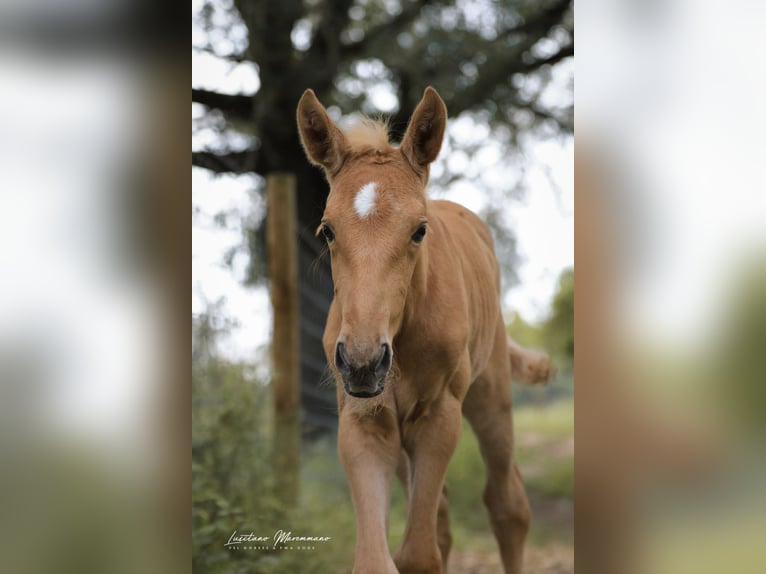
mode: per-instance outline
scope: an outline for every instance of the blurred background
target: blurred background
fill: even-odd
[[[763,65],[765,4],[749,2],[644,2],[587,0],[577,5],[576,171],[577,349],[577,563],[582,572],[708,573],[766,571],[766,554],[758,540],[766,527],[764,463],[764,349],[766,345],[766,197],[764,184],[766,69]]]
[[[188,122],[171,103],[187,97],[188,78],[181,72],[172,48],[179,38],[166,7],[153,9],[149,20],[142,4],[117,1],[10,1],[0,3],[0,362],[0,571],[17,573],[168,572],[175,566],[172,556],[186,550],[174,533],[188,514],[186,448],[177,448],[188,432],[185,412],[167,411],[189,384],[176,385],[188,362],[188,303],[172,294],[174,268],[188,256],[188,183],[177,174],[188,174]],[[180,336],[173,325],[176,318],[187,319]],[[187,31],[183,32],[184,57],[188,57]],[[172,344],[183,336],[183,354]],[[180,92],[174,92],[179,75],[183,80]],[[179,463],[186,467],[179,480]]]
[[[333,290],[328,261],[315,234],[329,190],[321,172],[309,164],[300,146],[295,121],[296,104],[305,89],[312,88],[333,118],[345,127],[361,114],[390,117],[393,141],[399,141],[426,85],[433,85],[445,100],[450,118],[442,152],[431,172],[430,197],[454,200],[479,213],[491,227],[503,273],[503,303],[509,331],[523,345],[548,350],[559,367],[559,377],[545,388],[514,388],[518,457],[532,501],[535,518],[527,557],[529,572],[573,572],[573,318],[574,296],[573,247],[573,15],[571,2],[422,1],[262,2],[257,0],[193,2],[192,160],[193,164],[192,264],[193,268],[193,430],[194,570],[201,572],[349,572],[353,561],[354,518],[347,485],[337,458],[335,390],[329,379],[320,339]],[[275,423],[271,396],[275,382],[269,351],[273,320],[269,294],[267,181],[279,171],[296,177],[300,354],[300,433],[297,499],[286,505],[278,490],[291,479],[275,467]],[[467,425],[448,475],[454,545],[449,572],[501,572],[499,558],[483,504],[484,469],[475,439]],[[264,534],[286,527],[331,536],[332,541],[306,553],[254,550],[236,553],[222,546],[234,530]],[[391,548],[397,547],[405,526],[404,500],[397,484],[390,527]]]

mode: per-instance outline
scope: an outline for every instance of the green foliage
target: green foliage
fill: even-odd
[[[192,459],[193,571],[202,573],[337,574],[339,565],[350,564],[353,547],[354,517],[348,491],[333,441],[322,441],[305,446],[302,453],[301,497],[293,510],[280,507],[274,490],[279,477],[273,474],[271,462],[271,405],[269,387],[254,379],[250,366],[213,360],[195,371],[193,379],[193,454]],[[297,536],[331,536],[331,541],[316,545],[313,551],[261,550],[231,550],[223,547],[234,530],[271,537],[280,528]]]
[[[574,428],[574,401],[570,399],[556,402],[549,405],[537,405],[525,407],[514,412],[514,427],[516,432],[527,433],[532,432],[541,433],[553,439],[559,439],[572,435]]]
[[[281,507],[274,490],[279,478],[272,469],[273,421],[269,386],[257,378],[253,364],[223,362],[216,354],[216,339],[229,328],[216,317],[218,307],[214,304],[194,321],[192,391],[192,549],[192,571],[196,573],[233,574],[257,572],[261,574],[338,574],[338,565],[351,565],[353,547],[354,515],[345,480],[335,451],[334,440],[322,441],[305,446],[302,452],[301,497],[292,510]],[[261,550],[231,550],[223,546],[234,531],[271,537],[280,529],[298,536],[330,536],[332,541],[316,545],[313,551]]]
[[[538,348],[545,348],[546,344],[545,331],[540,327],[526,322],[522,316],[518,313],[513,313],[511,320],[506,329],[509,335],[517,342],[525,347]]]
[[[573,268],[567,268],[560,274],[557,290],[551,305],[551,314],[543,326],[546,341],[551,351],[555,357],[566,361],[571,365],[574,359],[574,272]]]
[[[223,546],[234,530],[243,527],[255,516],[269,516],[274,514],[276,500],[270,496],[271,480],[263,461],[269,461],[269,448],[266,440],[267,396],[266,389],[248,377],[244,366],[212,360],[195,370],[192,382],[192,425],[193,553],[192,566],[194,572],[246,572],[245,564],[237,565],[231,561],[236,555]]]
[[[721,333],[721,339],[716,345],[713,355],[716,387],[725,390],[716,392],[721,405],[726,406],[735,422],[735,427],[761,439],[766,431],[766,419],[763,415],[763,406],[766,402],[766,386],[763,381],[766,370],[766,354],[763,349],[766,338],[766,263],[761,256],[747,262],[736,277],[729,301],[729,307]]]
[[[574,493],[574,461],[571,459],[564,461],[558,461],[554,464],[549,464],[546,469],[545,473],[540,475],[533,480],[527,480],[527,490],[531,493],[538,492],[548,497],[573,497]]]
[[[542,406],[538,405],[530,405],[518,410],[514,416],[514,425],[517,436],[528,439],[517,441],[516,456],[522,470],[528,470],[524,475],[526,488],[530,494],[540,494],[547,497],[572,497],[574,485],[574,466],[572,437],[574,432],[574,401],[569,399]]]

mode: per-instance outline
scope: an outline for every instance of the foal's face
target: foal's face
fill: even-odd
[[[319,230],[329,247],[335,292],[335,309],[340,315],[340,329],[331,359],[348,395],[364,398],[373,397],[383,392],[385,379],[394,361],[392,342],[402,323],[413,274],[428,242],[425,184],[428,178],[428,166],[438,155],[446,123],[446,107],[434,89],[428,87],[413,116],[400,146],[396,149],[388,143],[387,137],[362,139],[344,133],[334,124],[311,90],[305,92],[298,106],[298,128],[309,160],[323,168],[331,187],[323,219]]]
[[[334,363],[343,380],[345,391],[355,397],[370,397],[380,393],[393,360],[392,342],[402,323],[406,300],[416,264],[426,241],[427,227],[426,200],[422,179],[415,173],[398,150],[393,150],[389,161],[383,164],[373,163],[371,159],[361,158],[346,166],[333,180],[320,230],[329,248],[335,292],[335,304],[341,316],[341,329],[335,345]]]

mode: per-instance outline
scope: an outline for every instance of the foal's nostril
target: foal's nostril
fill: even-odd
[[[339,341],[336,345],[335,355],[334,359],[336,368],[340,371],[347,371],[349,367],[348,362],[345,356],[345,350],[343,342]]]
[[[381,376],[388,372],[392,364],[392,353],[390,345],[388,343],[384,343],[381,345],[382,351],[380,357],[376,366],[376,372]]]

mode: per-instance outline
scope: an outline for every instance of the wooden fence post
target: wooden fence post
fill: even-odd
[[[272,386],[274,414],[274,450],[273,467],[275,475],[275,492],[282,507],[292,507],[296,502],[299,494],[300,414],[300,379],[298,277],[298,261],[296,219],[296,186],[294,174],[274,173],[267,177],[267,240],[270,293],[273,311],[273,336],[271,345],[272,367]]]

